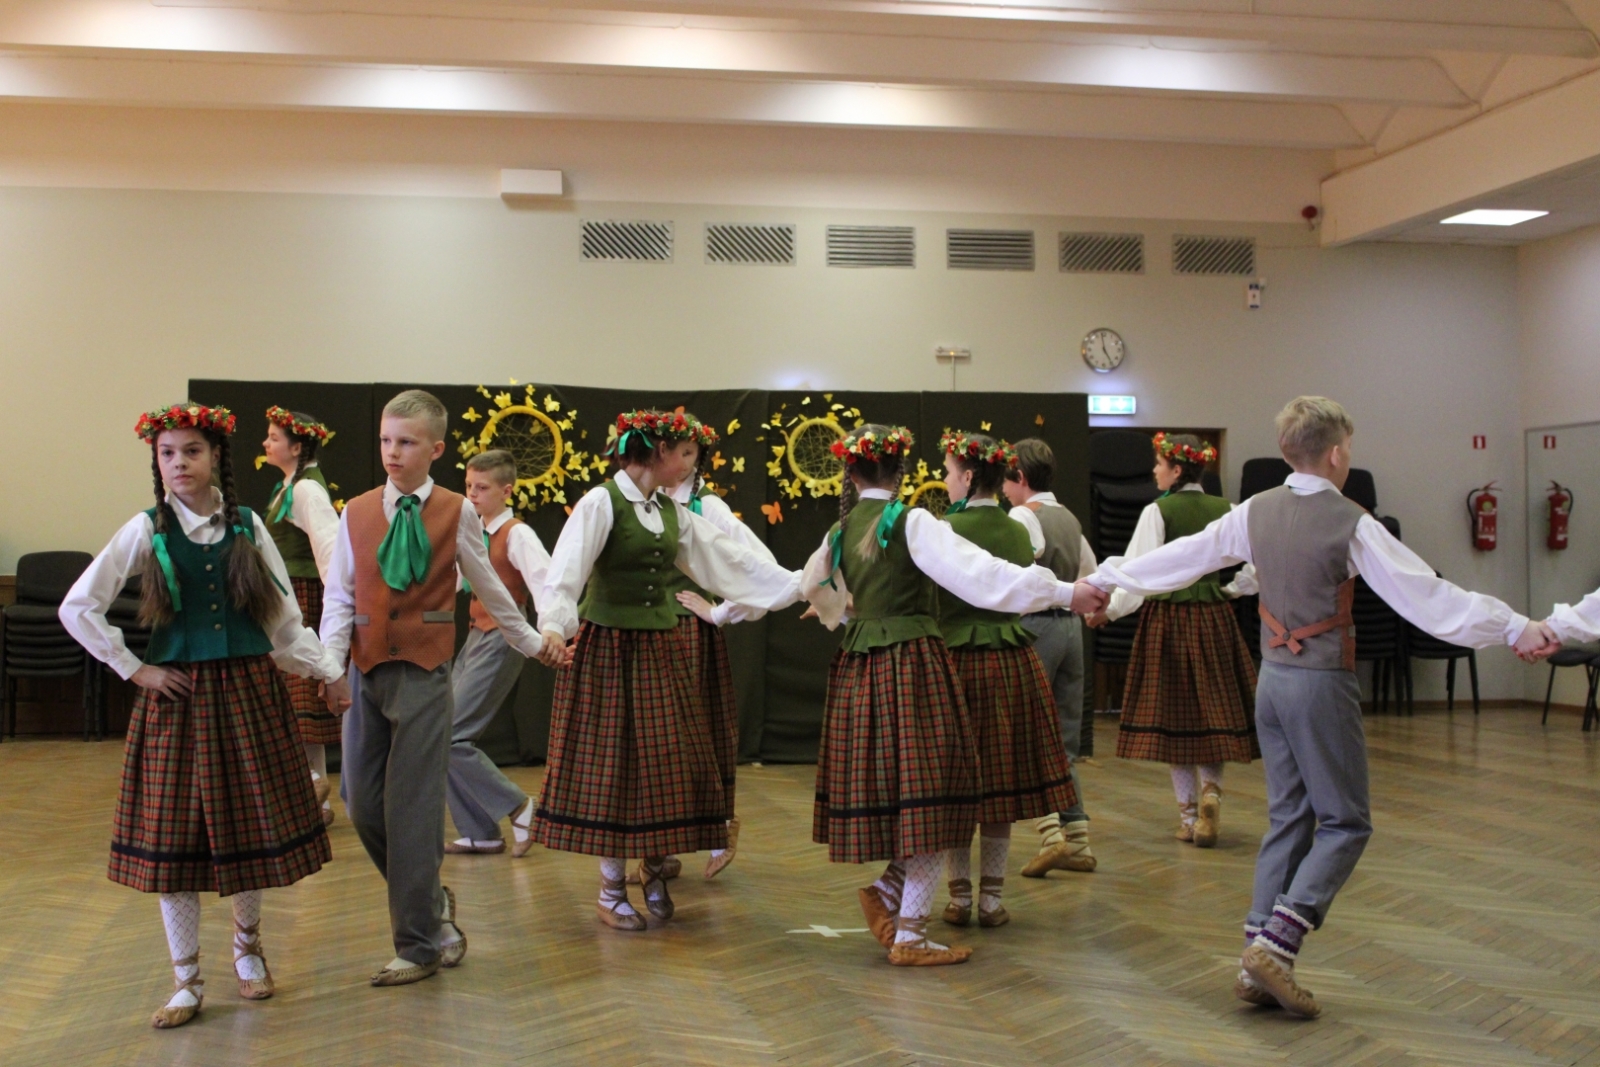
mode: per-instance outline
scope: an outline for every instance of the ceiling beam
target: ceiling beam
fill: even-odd
[[[1547,175],[1600,159],[1600,70],[1495,109],[1420,142],[1328,178],[1322,185],[1323,210],[1322,243],[1332,245],[1385,236],[1411,224],[1446,214]],[[1492,206],[1538,208],[1537,204],[1497,203]]]

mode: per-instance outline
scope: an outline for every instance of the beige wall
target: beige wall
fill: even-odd
[[[1468,488],[1497,477],[1513,502],[1523,494],[1517,388],[1516,254],[1510,250],[1384,245],[1322,250],[1303,226],[1252,226],[1038,216],[586,203],[523,211],[490,199],[33,189],[0,190],[0,440],[14,460],[0,469],[0,572],[25,551],[53,547],[98,548],[120,521],[149,502],[148,458],[130,434],[137,411],[180,396],[189,377],[496,382],[510,378],[593,384],[946,389],[951,378],[931,357],[935,344],[970,345],[976,361],[957,378],[963,388],[1134,392],[1143,423],[1227,426],[1235,491],[1239,461],[1273,452],[1270,421],[1278,405],[1300,391],[1339,396],[1358,420],[1358,462],[1376,471],[1383,509],[1403,518],[1407,540],[1451,578],[1522,603],[1525,551],[1516,522],[1495,554],[1469,550],[1461,500]],[[1166,261],[1171,232],[1192,230],[1257,233],[1267,306],[1246,312],[1243,281],[1173,277]],[[576,250],[579,217],[668,218],[678,223],[678,256],[670,266],[581,263]],[[821,266],[825,224],[867,220],[918,226],[919,266],[913,271],[845,271]],[[969,224],[1033,227],[1040,236],[1041,270],[1031,274],[949,272],[943,264],[943,228]],[[739,217],[799,224],[799,266],[723,267],[703,263],[702,223]],[[1053,269],[1054,233],[1079,226],[1145,232],[1148,273],[1118,278],[1063,275]],[[1103,324],[1123,333],[1131,355],[1115,376],[1091,375],[1075,354],[1082,333]],[[1520,695],[1521,675],[1504,652],[1485,656],[1487,695]],[[1470,451],[1471,434],[1488,434],[1489,451]]]

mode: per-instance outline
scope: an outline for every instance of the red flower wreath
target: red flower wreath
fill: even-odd
[[[981,463],[1002,465],[1008,467],[1016,462],[1017,454],[1014,447],[1006,441],[996,440],[987,445],[964,431],[948,431],[940,438],[940,449],[946,455],[958,455]]]
[[[1165,432],[1158,432],[1153,439],[1153,445],[1158,455],[1165,459],[1204,466],[1212,463],[1217,459],[1218,453],[1214,446],[1206,443],[1202,449],[1197,449],[1190,445],[1171,441]]]
[[[326,425],[314,421],[308,422],[299,420],[293,413],[280,406],[272,406],[267,409],[266,416],[269,423],[277,425],[296,436],[315,438],[319,445],[326,445],[335,434]]]
[[[154,443],[163,431],[190,428],[205,430],[224,435],[232,435],[236,425],[236,418],[227,408],[186,403],[174,405],[167,409],[148,412],[142,415],[136,423],[136,434],[147,443]]]
[[[848,464],[863,460],[873,462],[879,462],[891,456],[905,456],[914,444],[913,436],[907,427],[892,427],[880,437],[870,431],[864,432],[855,437],[837,441],[830,446],[833,455]]]

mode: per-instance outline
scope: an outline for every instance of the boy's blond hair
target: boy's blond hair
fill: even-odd
[[[468,470],[485,473],[499,485],[513,485],[517,479],[517,468],[515,458],[509,451],[496,449],[480,453],[470,458],[466,465]]]
[[[1300,396],[1289,402],[1276,417],[1279,448],[1291,465],[1309,465],[1315,463],[1333,447],[1342,443],[1353,434],[1353,423],[1345,409],[1336,401],[1324,397]]]
[[[443,440],[447,431],[448,415],[444,404],[432,394],[420,389],[405,390],[390,400],[383,409],[383,417],[420,420],[425,423],[434,440]]]

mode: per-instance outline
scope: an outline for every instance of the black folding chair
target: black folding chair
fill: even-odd
[[[94,662],[63,627],[58,618],[59,604],[94,557],[84,552],[61,551],[24,554],[17,564],[17,602],[4,608],[0,636],[0,691],[3,695],[7,734],[16,736],[18,679],[81,677],[85,741],[98,726],[96,680],[90,666]]]

